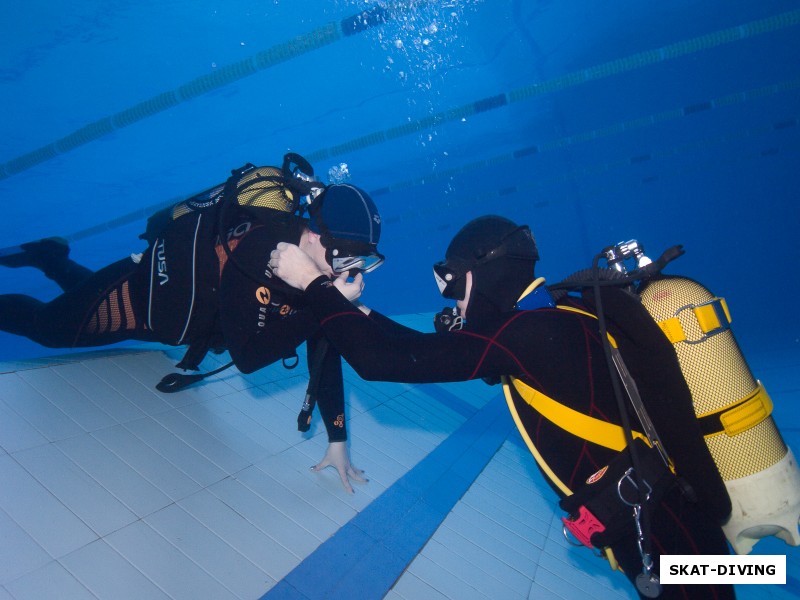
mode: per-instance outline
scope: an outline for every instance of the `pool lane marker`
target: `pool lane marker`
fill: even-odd
[[[559,77],[488,97],[386,130],[374,132],[329,148],[319,150],[305,156],[312,162],[345,154],[446,123],[496,109],[512,103],[540,96],[712,48],[800,25],[800,10],[794,10],[639,53],[569,73]],[[346,36],[351,36],[386,22],[392,15],[379,7],[327,25],[215,72],[198,78],[174,90],[160,94],[121,112],[90,124],[61,139],[0,165],[0,181],[122,128],[193,98],[315,49],[328,45]]]
[[[343,38],[355,35],[386,22],[392,15],[379,6],[326,25],[260,52],[241,61],[219,68],[208,74],[198,77],[179,87],[156,95],[129,108],[89,124],[62,138],[0,165],[0,180],[4,179],[133,124],[190,100],[206,94],[264,70],[335,42]]]
[[[340,529],[264,595],[260,600],[312,600],[322,598],[383,598],[428,541],[515,428],[501,393],[489,401],[427,456]]]
[[[518,149],[514,151],[401,181],[368,191],[375,198],[392,193],[402,192],[417,186],[448,180],[459,175],[493,167],[511,161],[565,148],[572,145],[608,137],[672,120],[696,114],[698,110],[688,107],[682,107],[644,116]],[[588,165],[559,175],[537,176],[534,181],[495,191],[485,191],[478,195],[461,197],[458,205],[463,206],[486,201],[487,196],[526,192],[592,175],[597,175],[624,166],[628,166],[732,141],[798,126],[798,117],[789,117],[763,125],[717,136],[703,138],[691,144],[683,144],[613,161]],[[62,236],[72,243],[99,235],[134,222],[145,220],[155,212],[176,204],[193,194],[178,196],[140,208],[105,222]],[[791,80],[729,94],[701,103],[713,110],[800,89],[800,77]],[[448,204],[437,204],[406,212],[385,216],[384,223],[397,223],[408,219],[417,220],[426,215],[432,215],[448,209]]]
[[[342,155],[450,122],[464,119],[518,102],[556,92],[688,55],[796,26],[800,23],[800,10],[794,10],[667,45],[568,73],[562,76],[491,96],[388,129],[367,134],[340,144],[305,155],[308,160],[313,162]],[[698,105],[693,107],[695,111],[701,111],[709,107]]]

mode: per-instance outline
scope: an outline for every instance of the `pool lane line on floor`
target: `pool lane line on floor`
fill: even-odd
[[[489,401],[426,457],[325,542],[263,596],[260,600],[315,600],[323,598],[381,598],[388,592],[492,458],[515,427],[501,393]]]

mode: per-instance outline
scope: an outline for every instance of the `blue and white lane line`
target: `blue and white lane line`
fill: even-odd
[[[515,429],[502,394],[498,395],[477,411],[450,393],[446,398],[437,392],[437,398],[449,401],[461,413],[471,410],[472,416],[424,459],[325,542],[263,596],[260,600],[316,600],[324,598],[381,598],[387,593],[492,458],[509,435]],[[433,391],[426,386],[425,393]]]

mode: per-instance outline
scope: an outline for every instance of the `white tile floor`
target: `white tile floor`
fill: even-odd
[[[325,452],[325,434],[318,421],[307,435],[296,432],[296,417],[307,380],[303,367],[290,372],[277,365],[247,377],[231,372],[174,395],[157,393],[152,386],[172,370],[180,351],[150,349],[92,353],[0,367],[0,600],[169,599],[388,598],[394,600],[446,599],[635,598],[626,581],[589,553],[565,544],[553,497],[512,424],[498,389],[476,382],[437,387],[364,382],[346,369],[352,457],[371,479],[351,496],[344,494],[333,470],[317,474],[308,470]],[[797,380],[800,352],[759,356],[750,362],[776,402],[775,416],[789,444],[800,451],[800,387]],[[787,554],[791,581],[785,586],[739,586],[739,598],[797,598],[800,594],[800,550],[775,541],[762,541],[755,552]]]

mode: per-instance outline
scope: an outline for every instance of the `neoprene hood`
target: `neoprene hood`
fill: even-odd
[[[519,297],[534,278],[534,266],[539,257],[535,242],[527,225],[518,226],[513,221],[497,215],[487,215],[473,220],[463,227],[452,240],[446,251],[446,260],[440,264],[452,270],[455,275],[454,283],[457,290],[459,281],[465,279],[466,271],[471,271],[473,277],[469,305],[467,309],[467,318],[493,313],[505,312],[513,309]],[[464,293],[457,291],[453,297],[463,299]]]

